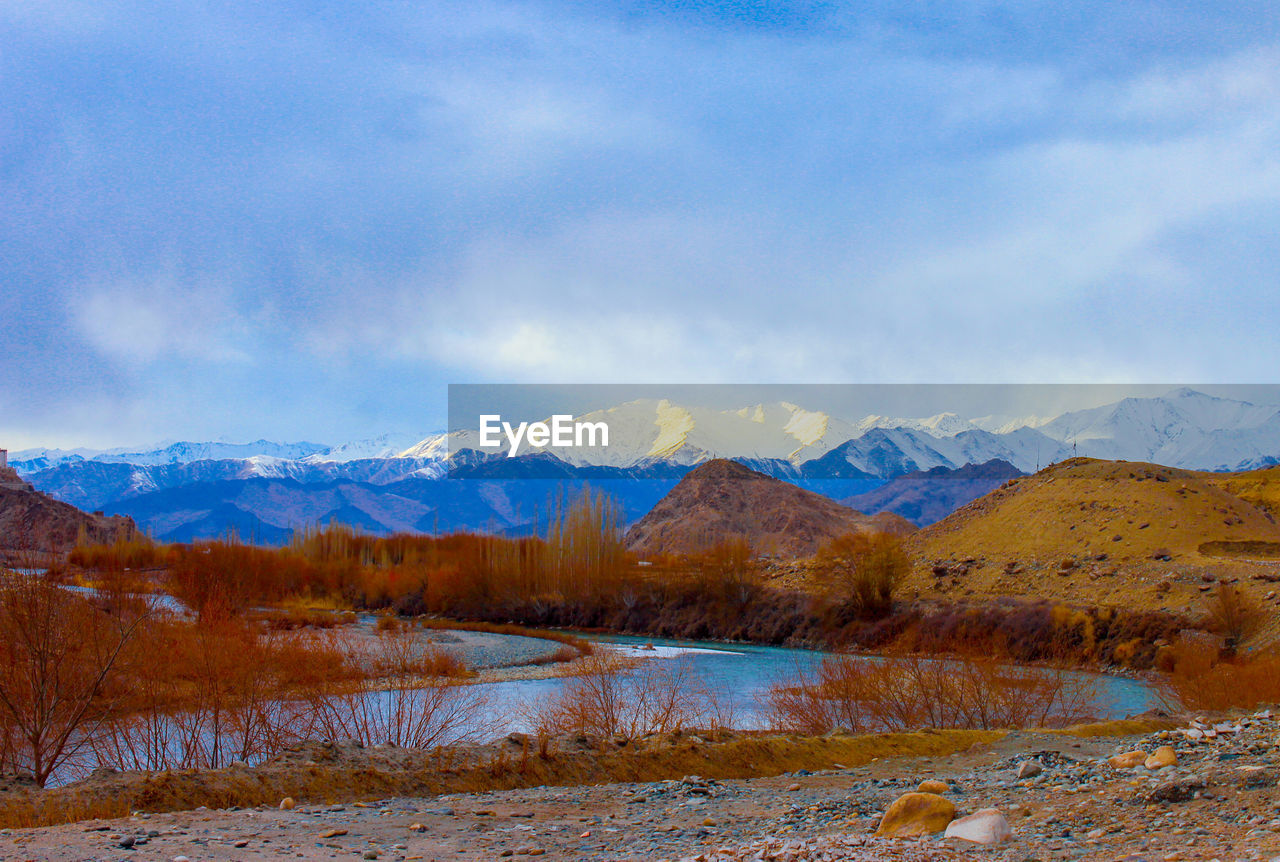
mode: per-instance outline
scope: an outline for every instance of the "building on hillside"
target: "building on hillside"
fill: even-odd
[[[0,448],[0,469],[7,467],[7,450]]]

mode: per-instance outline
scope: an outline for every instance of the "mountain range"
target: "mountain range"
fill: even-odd
[[[506,457],[502,449],[480,452],[476,432],[435,433],[420,437],[389,435],[342,444],[175,442],[149,448],[98,450],[35,449],[10,453],[10,463],[39,490],[84,509],[131,515],[157,538],[177,540],[216,535],[232,527],[266,541],[279,541],[297,527],[332,520],[356,523],[372,531],[478,529],[523,532],[537,530],[557,489],[589,483],[615,492],[630,520],[636,520],[694,466],[718,458],[729,458],[760,472],[837,499],[855,498],[908,474],[938,470],[949,472],[998,460],[1023,473],[1077,455],[1213,471],[1251,469],[1280,463],[1280,406],[1215,397],[1185,387],[1154,398],[1127,398],[1108,405],[1050,416],[964,418],[950,412],[917,419],[873,415],[851,420],[786,402],[723,410],[675,404],[667,400],[636,400],[576,417],[610,424],[610,445]],[[947,513],[983,484],[954,485],[947,500],[926,505],[890,495],[879,502],[859,499],[866,512],[881,504],[922,524]]]

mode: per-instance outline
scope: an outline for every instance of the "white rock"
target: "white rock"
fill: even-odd
[[[956,838],[985,845],[997,844],[1012,838],[1013,833],[1006,819],[998,809],[989,808],[979,810],[968,816],[953,821],[946,827],[945,838]]]

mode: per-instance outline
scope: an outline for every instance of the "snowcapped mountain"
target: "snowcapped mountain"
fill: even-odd
[[[1004,434],[1023,428],[1038,428],[1050,422],[1057,417],[1051,416],[1025,415],[1026,416],[990,415],[969,420],[972,426],[976,428],[998,434]]]
[[[405,457],[424,458],[432,456],[411,454],[403,451],[415,446],[422,435],[408,434],[384,434],[377,437],[330,446],[308,442],[284,443],[262,440],[247,443],[168,441],[149,448],[119,448],[103,450],[85,449],[32,449],[10,452],[9,462],[21,472],[32,472],[67,464],[87,461],[152,466],[190,464],[201,461],[244,461],[259,467],[257,475],[275,476],[288,469],[280,464],[299,462],[306,464],[343,463],[361,460]]]
[[[406,451],[418,445],[423,435],[389,433],[372,438],[344,443],[307,456],[301,460],[312,463],[335,462],[343,463],[357,460],[408,457],[432,457],[428,454],[412,455]]]
[[[1280,407],[1215,397],[1184,388],[1153,398],[1127,398],[1110,405],[1066,413],[1053,418],[988,416],[970,420],[951,412],[918,419],[871,415],[853,421],[785,402],[722,410],[679,405],[667,400],[639,400],[575,417],[576,421],[608,423],[609,445],[554,450],[554,456],[570,467],[601,466],[632,469],[656,462],[690,467],[721,456],[757,465],[779,462],[765,472],[817,476],[824,468],[887,478],[906,472],[1003,460],[1029,472],[1072,455],[1154,462],[1193,469],[1241,469],[1280,462]],[[477,432],[464,431],[426,440],[403,454],[448,451],[452,463],[505,455],[509,446],[481,449]],[[788,472],[781,461],[800,469]],[[519,454],[535,452],[527,446]]]
[[[1053,418],[990,416],[968,419],[950,412],[917,419],[871,415],[852,420],[787,402],[718,409],[678,404],[666,399],[635,400],[575,417],[575,422],[608,423],[609,444],[554,450],[555,462],[569,468],[643,469],[655,464],[685,467],[724,457],[767,466],[776,474],[813,475],[825,468],[886,478],[906,472],[1004,460],[1027,472],[1074,454],[1110,459],[1141,460],[1194,469],[1240,469],[1280,462],[1280,407],[1216,397],[1185,388],[1152,398],[1128,398],[1100,407],[1064,413]],[[315,481],[340,475],[440,476],[447,464],[468,464],[505,456],[509,446],[480,448],[478,429],[417,436],[391,434],[329,446],[306,442],[172,442],[149,450],[29,450],[12,453],[9,461],[25,475],[89,461],[155,467],[215,462],[224,466],[203,469],[217,473]],[[520,455],[539,452],[525,445]]]
[[[1215,470],[1246,469],[1280,462],[1280,407],[1215,397],[1185,387],[1155,398],[1127,398],[1110,405],[1064,414],[1039,427],[1039,431],[1072,449],[1072,453],[1097,458],[1150,461],[1176,467]]]
[[[874,428],[887,429],[905,429],[924,432],[936,437],[950,437],[965,431],[972,430],[978,426],[954,413],[947,412],[923,419],[913,419],[897,418],[875,415],[868,416],[858,422],[856,426],[860,432],[864,433]]]
[[[1063,445],[1025,427],[1002,435],[984,431],[951,412],[922,419],[894,419],[873,415],[855,423],[785,402],[753,405],[734,410],[717,410],[676,405],[666,400],[641,400],[575,417],[575,421],[608,423],[609,445],[556,450],[554,456],[571,467],[602,466],[630,469],[658,462],[690,467],[715,458],[734,458],[773,475],[820,477],[825,467],[843,476],[858,474],[887,478],[907,472],[1004,459],[1026,471],[1061,457]],[[447,442],[433,438],[408,451],[418,453],[447,446],[453,464],[480,452],[492,458],[504,457],[510,445],[480,449],[478,432],[462,431],[449,434]],[[528,454],[533,451],[526,447],[517,453]]]
[[[183,441],[162,443],[152,448],[135,449],[121,448],[102,450],[82,449],[65,450],[53,449],[32,449],[11,453],[10,460],[19,469],[44,469],[66,463],[89,461],[143,465],[185,464],[197,461],[244,459],[260,456],[289,460],[297,460],[316,453],[327,451],[329,447],[308,442],[286,443],[260,440],[248,443],[204,442]]]
[[[1148,461],[1189,469],[1230,470],[1280,464],[1280,389],[1275,404],[1256,404],[1181,388],[1154,398],[1128,398],[1103,406],[1054,416],[987,416],[970,419],[948,412],[923,418],[843,417],[786,401],[722,409],[684,405],[662,399],[636,400],[587,413],[576,421],[608,423],[611,444],[551,452],[523,447],[518,458],[505,458],[505,448],[480,450],[476,430],[413,437],[391,434],[329,446],[311,443],[168,442],[149,449],[36,449],[10,453],[10,463],[39,489],[82,508],[133,514],[143,526],[170,537],[213,535],[251,515],[264,536],[286,536],[291,527],[326,517],[383,529],[483,527],[493,519],[514,528],[560,483],[602,483],[635,505],[656,500],[689,469],[714,458],[730,458],[773,476],[840,498],[867,491],[904,474],[1002,460],[1027,473],[1072,456]],[[451,470],[483,481],[439,482]]]
[[[785,460],[796,464],[821,455],[858,433],[856,426],[823,412],[807,410],[792,403],[758,404],[730,410],[678,405],[666,399],[642,399],[575,417],[575,422],[606,423],[609,429],[609,446],[598,445],[557,451],[556,456],[575,466],[628,467],[655,461],[691,466],[718,457]],[[448,447],[451,454],[470,449],[503,456],[511,447],[504,441],[500,447],[480,449],[478,430],[450,433]],[[439,443],[428,440],[410,452]]]

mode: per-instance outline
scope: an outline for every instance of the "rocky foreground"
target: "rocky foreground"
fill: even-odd
[[[0,833],[0,858],[42,860],[368,859],[485,860],[530,856],[575,860],[879,860],[999,859],[1020,862],[1055,859],[1236,860],[1270,859],[1280,853],[1280,763],[1276,758],[1280,721],[1265,712],[1183,726],[1143,736],[1082,738],[1058,733],[1016,732],[988,745],[950,756],[885,759],[854,768],[753,779],[717,781],[695,777],[652,783],[540,788],[335,805],[300,805],[242,810],[197,810]]]

